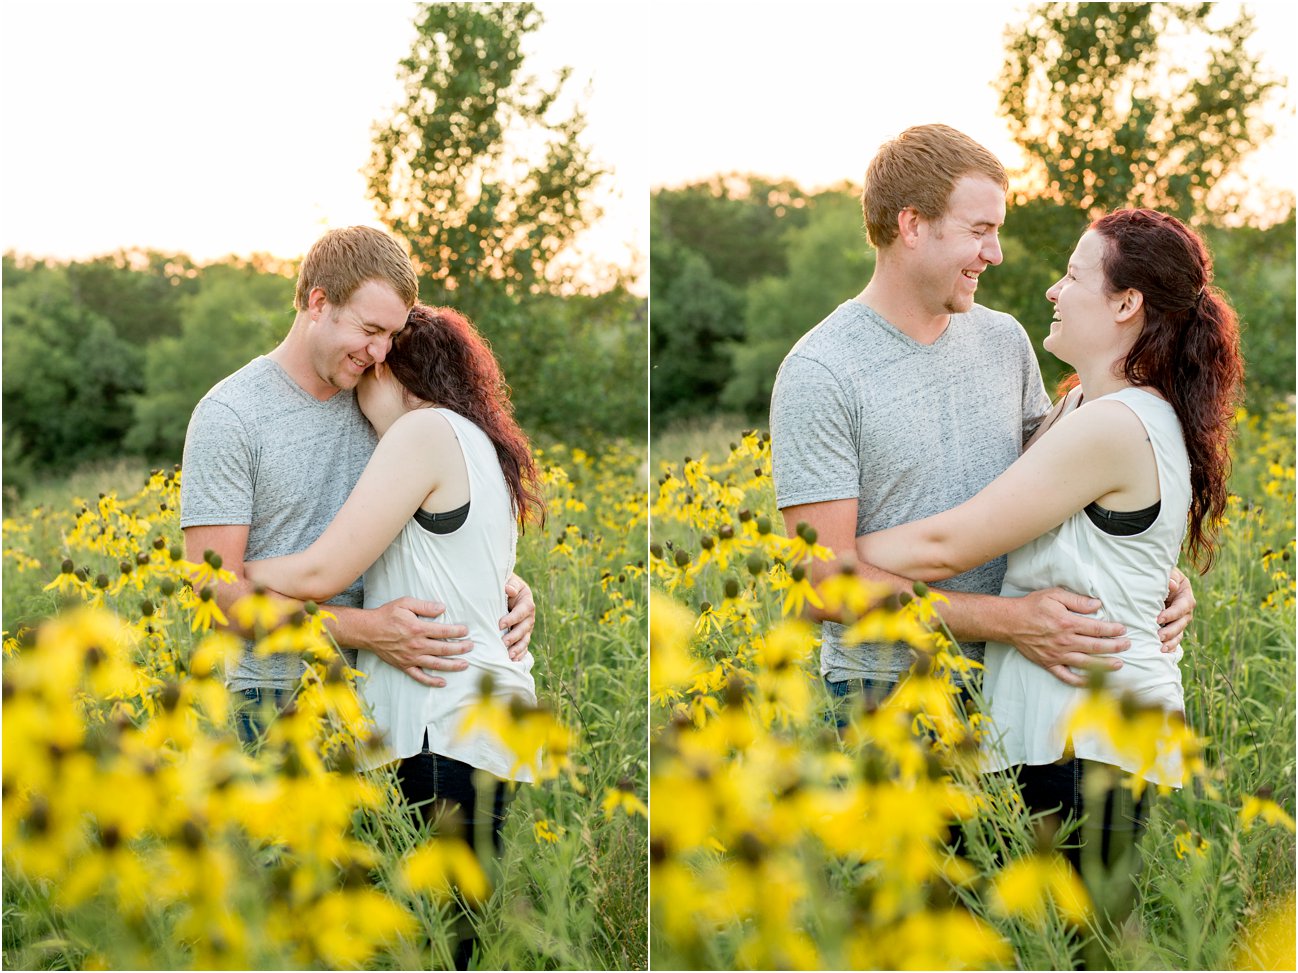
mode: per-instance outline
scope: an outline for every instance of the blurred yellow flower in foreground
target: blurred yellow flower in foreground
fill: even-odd
[[[1057,855],[1044,856],[1032,855],[1014,861],[997,875],[993,882],[992,907],[1001,914],[1022,916],[1038,926],[1045,923],[1047,902],[1053,902],[1061,914],[1070,921],[1080,924],[1086,921],[1089,910],[1089,900],[1083,883],[1065,859]]]
[[[1260,817],[1266,824],[1277,825],[1285,828],[1291,832],[1295,831],[1295,821],[1285,810],[1267,797],[1259,795],[1247,797],[1239,813],[1240,818],[1245,830],[1250,830],[1255,820]]]
[[[689,644],[694,632],[695,619],[690,611],[670,597],[655,590],[650,592],[650,694],[657,699],[693,681],[699,669],[698,663],[689,651]]]
[[[1266,970],[1291,971],[1296,968],[1295,937],[1295,895],[1291,892],[1280,903],[1246,928],[1233,957],[1232,968],[1238,970]]]
[[[473,852],[466,843],[458,839],[435,838],[420,846],[408,856],[401,869],[402,880],[411,891],[430,893],[439,898],[449,898],[455,890],[470,903],[485,900],[490,891],[487,877]]]

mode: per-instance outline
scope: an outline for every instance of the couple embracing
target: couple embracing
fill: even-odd
[[[529,588],[513,571],[519,526],[545,516],[530,446],[513,418],[506,385],[489,347],[466,318],[455,310],[418,305],[418,281],[410,260],[394,239],[369,227],[331,230],[311,247],[300,268],[292,327],[280,345],[219,383],[195,407],[186,438],[180,513],[188,558],[196,561],[212,550],[237,580],[220,586],[215,597],[228,616],[230,605],[259,588],[293,599],[327,602],[331,633],[351,665],[366,674],[359,685],[376,723],[379,744],[362,755],[362,766],[394,764],[404,801],[425,826],[442,815],[472,848],[477,835],[490,832],[497,853],[510,780],[530,780],[529,755],[514,754],[485,732],[460,733],[462,720],[485,690],[504,700],[536,704],[528,647],[536,613]],[[228,681],[236,697],[238,728],[245,745],[255,747],[268,721],[290,704],[303,672],[299,656],[254,656],[250,643]],[[455,959],[463,966],[473,942],[465,938]],[[485,770],[489,788],[474,786]]]
[[[1212,285],[1212,260],[1199,236],[1171,216],[1137,208],[1112,212],[1089,224],[1046,297],[1054,313],[1044,348],[1075,370],[1052,406],[1026,333],[1013,318],[974,303],[980,275],[1002,262],[998,232],[1005,219],[1007,179],[1000,162],[982,146],[947,125],[911,127],[881,148],[867,171],[862,208],[878,261],[868,286],[804,336],[781,365],[770,408],[776,499],[790,530],[802,521],[863,579],[905,590],[916,580],[936,582],[948,599],[940,614],[968,655],[984,660],[983,693],[992,732],[983,770],[1015,772],[1030,811],[1098,818],[1105,849],[1128,848],[1143,826],[1146,805],[1111,789],[1103,807],[1083,806],[1083,778],[1117,767],[1165,785],[1181,783],[1173,758],[1153,769],[1132,766],[1105,740],[1064,731],[1082,697],[1086,667],[1105,669],[1109,690],[1182,720],[1184,704],[1177,662],[1194,603],[1190,585],[1176,567],[1183,540],[1199,567],[1211,562],[1216,519],[1225,509],[1229,429],[1242,372],[1236,315]],[[878,703],[904,678],[912,658],[895,645],[845,645],[841,623],[825,618],[820,664],[829,695]],[[812,570],[816,582],[839,568],[823,563]]]

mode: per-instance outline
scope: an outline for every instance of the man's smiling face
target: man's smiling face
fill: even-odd
[[[958,180],[952,190],[945,215],[938,221],[924,221],[924,291],[935,311],[940,307],[948,313],[968,312],[973,305],[979,276],[987,267],[1002,263],[1002,254],[998,234],[1006,214],[1005,193],[1001,186],[991,179],[980,175],[965,175]]]
[[[321,297],[312,302],[311,360],[314,372],[322,384],[319,391],[327,393],[355,388],[363,373],[375,363],[384,361],[394,337],[405,325],[409,310],[390,285],[382,281],[370,280],[362,284],[344,305],[336,306]]]

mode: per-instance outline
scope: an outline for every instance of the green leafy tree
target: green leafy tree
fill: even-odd
[[[788,264],[783,235],[807,221],[809,196],[795,184],[786,180],[772,182],[759,176],[731,174],[676,188],[657,189],[652,198],[654,236],[673,240],[704,256],[715,278],[740,288],[761,277],[783,274]]]
[[[178,333],[180,326],[180,303],[182,298],[197,289],[199,271],[188,256],[141,250],[123,250],[116,253],[83,261],[73,261],[67,265],[68,284],[75,300],[111,320],[118,334],[125,340],[140,346],[157,338]]]
[[[742,291],[715,276],[706,258],[683,244],[656,234],[651,230],[650,402],[654,423],[705,414],[716,408],[721,391],[730,377],[731,364],[725,350],[727,343],[742,335]]]
[[[38,266],[17,283],[5,289],[3,315],[3,406],[5,438],[16,435],[25,446],[24,457],[33,469],[66,468],[85,461],[115,454],[131,421],[130,397],[141,389],[141,349],[120,337],[109,319],[74,298],[65,267]]]
[[[743,338],[728,347],[733,363],[732,374],[720,398],[723,405],[757,420],[765,419],[778,366],[798,339],[845,300],[860,292],[868,280],[874,267],[874,251],[866,244],[859,198],[845,193],[829,192],[817,196],[809,208],[809,220],[804,226],[790,230],[785,240],[788,269],[786,275],[765,277],[747,287]]]
[[[134,452],[170,462],[180,461],[187,426],[194,406],[213,385],[254,358],[271,350],[286,334],[293,319],[293,279],[259,271],[255,266],[230,263],[206,266],[195,291],[180,303],[180,334],[155,339],[144,351],[144,392],[132,398],[133,420],[124,445]]]
[[[1271,133],[1259,110],[1277,85],[1244,45],[1255,29],[1247,12],[1218,27],[1212,4],[1136,3],[1048,3],[1032,6],[1023,22],[1007,30],[1007,59],[996,85],[1012,137],[1028,153],[1039,187],[1029,193],[1090,215],[1109,209],[1134,205],[1160,209],[1187,218],[1205,211],[1212,188],[1246,153]]]
[[[681,187],[656,190],[651,198],[651,298],[653,310],[650,319],[651,411],[655,422],[705,415],[719,407],[721,394],[733,377],[732,345],[744,335],[744,287],[762,278],[783,276],[789,266],[785,235],[808,222],[810,196],[789,181],[772,182],[757,176],[728,175]]]
[[[1247,404],[1255,411],[1264,411],[1275,400],[1293,395],[1295,368],[1295,218],[1292,212],[1285,221],[1264,229],[1252,227],[1208,228],[1206,236],[1214,255],[1216,284],[1226,291],[1240,317],[1242,350],[1245,358]]]
[[[619,436],[643,440],[646,420],[645,383],[646,368],[645,327],[647,313],[646,302],[619,287],[597,295],[540,296],[513,311],[509,323],[491,322],[494,330],[508,332],[508,341],[494,341],[494,348],[510,386],[519,423],[532,435],[547,434],[567,443],[588,443],[602,436]]]
[[[399,76],[405,91],[404,101],[374,128],[374,148],[366,170],[368,191],[382,220],[409,243],[427,301],[454,304],[475,315],[527,294],[554,290],[555,282],[547,278],[556,256],[597,214],[589,193],[603,174],[582,139],[586,120],[580,107],[559,115],[556,108],[569,68],[547,84],[523,71],[522,41],[542,24],[542,16],[532,3],[437,3],[422,5],[416,22],[417,36],[410,55],[399,63]]]

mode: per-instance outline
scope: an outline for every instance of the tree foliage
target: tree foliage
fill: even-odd
[[[1241,344],[1246,363],[1245,387],[1249,408],[1262,412],[1276,396],[1293,394],[1295,373],[1295,215],[1291,212],[1287,220],[1265,229],[1251,227],[1209,228],[1205,235],[1214,255],[1215,281],[1228,295],[1240,318],[1241,326]]]
[[[523,72],[523,40],[542,24],[542,16],[532,3],[433,3],[420,7],[415,44],[398,68],[405,98],[374,130],[374,147],[366,171],[369,192],[384,223],[409,243],[427,302],[457,305],[473,315],[508,298],[554,289],[547,275],[556,255],[598,215],[589,194],[603,174],[582,139],[586,120],[580,107],[556,117],[556,108],[569,68],[547,83]]]
[[[873,270],[874,256],[865,239],[862,213],[857,196],[828,191],[813,198],[807,224],[790,229],[783,240],[787,263],[787,275],[763,277],[746,288],[742,339],[729,346],[733,371],[721,397],[722,405],[755,418],[766,416],[776,371],[786,354],[803,334],[863,287]]]
[[[520,425],[534,438],[549,436],[569,444],[590,443],[608,435],[643,440],[646,421],[646,302],[619,287],[598,295],[540,296],[509,314],[507,321],[475,322],[482,330],[507,337],[493,340],[493,347],[508,381]]]
[[[163,336],[176,334],[180,327],[180,303],[185,296],[194,292],[198,285],[198,271],[189,257],[148,250],[122,250],[112,254],[69,263],[67,267],[68,283],[74,300],[97,311],[112,321],[118,334],[125,340],[139,346]]]
[[[72,464],[111,455],[131,423],[130,396],[139,391],[141,351],[133,344],[123,340],[107,317],[77,300],[71,288],[67,268],[39,266],[5,291],[3,313],[3,406],[5,438],[15,437],[24,445],[23,459],[34,467]]]
[[[791,182],[733,174],[681,187],[657,190],[651,198],[651,313],[650,320],[651,412],[655,421],[705,414],[719,406],[722,392],[732,380],[733,364],[731,349],[744,334],[744,289],[751,283],[767,277],[782,277],[788,270],[785,234],[808,221],[810,196]]]
[[[783,274],[788,264],[783,237],[789,229],[805,224],[808,218],[808,194],[789,180],[772,181],[756,175],[730,174],[676,188],[660,189],[652,195],[652,238],[671,240],[707,257],[709,267],[716,278],[738,288],[762,277]]]
[[[228,263],[205,268],[196,291],[181,302],[179,334],[161,337],[144,349],[143,392],[132,399],[133,423],[123,443],[128,450],[156,459],[179,463],[189,419],[195,405],[211,387],[258,355],[269,352],[287,332],[293,320],[293,279],[257,271],[253,266]]]
[[[1045,3],[1032,6],[1023,22],[1006,30],[1007,59],[996,85],[1001,100],[1000,111],[1043,184],[1029,193],[1089,215],[1129,205],[1156,208],[1187,219],[1206,211],[1214,185],[1251,149],[1271,133],[1259,110],[1278,83],[1243,46],[1255,29],[1247,12],[1220,26],[1211,4]]]
[[[716,406],[721,392],[730,377],[730,362],[725,350],[728,343],[742,335],[742,291],[715,276],[705,256],[672,239],[651,232],[650,398],[653,422],[706,414]]]

